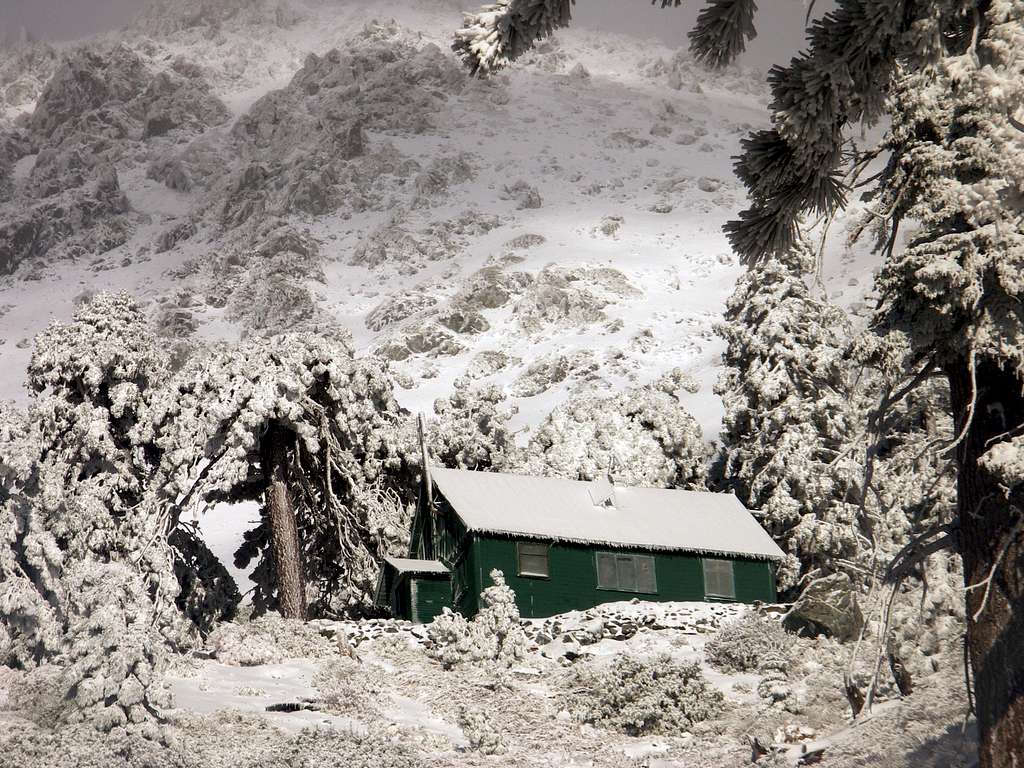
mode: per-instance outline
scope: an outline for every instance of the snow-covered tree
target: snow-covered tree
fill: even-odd
[[[955,455],[959,490],[956,542],[963,558],[967,600],[968,640],[981,736],[981,766],[1010,765],[1024,758],[1024,709],[1018,691],[1024,680],[1024,660],[1013,648],[1024,610],[1024,468],[1021,440],[1024,423],[1024,118],[1024,2],[995,1],[964,9],[953,39],[939,18],[920,21],[926,64],[900,70],[890,103],[894,123],[883,145],[891,157],[880,184],[878,208],[889,218],[881,248],[885,261],[877,283],[883,298],[875,323],[878,332],[908,339],[918,364],[908,375],[939,369],[948,379],[956,439],[944,448]],[[908,245],[901,250],[894,245],[900,226],[912,227]]]
[[[716,387],[725,407],[721,472],[725,481],[747,506],[762,515],[761,521],[789,556],[778,573],[780,588],[792,591],[813,579],[844,571],[865,588],[913,534],[937,522],[949,522],[953,478],[946,463],[921,447],[938,444],[950,433],[945,389],[936,381],[906,396],[894,397],[902,382],[902,350],[878,343],[873,335],[856,335],[844,312],[818,296],[808,283],[813,254],[803,242],[790,251],[752,266],[739,282],[718,332],[726,340],[725,369]]]
[[[502,571],[493,568],[489,575],[493,583],[482,591],[480,597],[482,607],[470,621],[446,608],[427,628],[430,644],[428,652],[447,669],[462,663],[485,663],[507,668],[523,657],[528,640],[522,626],[514,591],[507,585]]]
[[[572,7],[576,0],[497,0],[471,13],[464,13],[463,26],[456,32],[452,48],[473,74],[487,75],[507,66],[532,48],[537,42],[570,24]],[[713,67],[723,67],[735,60],[745,49],[746,43],[756,35],[753,22],[756,5],[754,0],[708,0],[689,35],[691,52],[700,60]],[[683,0],[659,0],[662,8],[680,6]]]
[[[5,477],[0,502],[0,627],[0,648],[5,663],[29,668],[44,662],[57,662],[64,669],[61,678],[66,717],[91,719],[101,729],[145,719],[164,703],[165,695],[156,684],[167,646],[185,646],[188,623],[181,621],[175,602],[181,592],[174,571],[175,555],[165,536],[174,521],[161,513],[149,491],[160,454],[153,441],[151,411],[153,390],[166,376],[166,360],[138,305],[129,296],[103,294],[80,306],[71,323],[54,323],[37,337],[29,369],[29,385],[35,397],[26,418],[6,413],[0,443],[0,473]]]
[[[792,589],[804,574],[832,566],[835,558],[851,558],[859,547],[856,510],[862,453],[851,446],[865,414],[864,401],[858,403],[849,366],[843,358],[850,327],[842,310],[814,297],[804,278],[810,252],[803,246],[757,266],[742,277],[727,304],[726,321],[717,330],[727,343],[723,373],[715,388],[726,408],[722,436],[725,480],[747,506],[763,515],[761,522],[786,551],[787,559],[777,575],[781,589]]]
[[[428,425],[428,446],[432,459],[445,467],[500,471],[515,463],[518,454],[514,436],[508,425],[518,409],[508,403],[504,390],[495,384],[476,389],[468,389],[457,379],[455,392],[447,398],[440,398],[434,402],[435,417]]]
[[[256,500],[262,503],[261,523],[248,533],[234,560],[240,568],[256,563],[252,576],[257,585],[253,600],[257,614],[276,607],[289,617],[337,613],[362,609],[369,605],[380,557],[386,548],[386,524],[377,519],[382,499],[399,490],[404,500],[413,484],[402,443],[404,414],[395,401],[386,371],[372,360],[355,360],[347,341],[304,334],[287,334],[218,348],[192,359],[163,394],[155,419],[160,431],[159,444],[164,453],[165,493],[183,506],[204,502]]]
[[[896,577],[941,545],[955,546],[963,556],[967,599],[968,641],[980,735],[980,767],[1019,764],[1024,751],[1019,735],[1024,729],[1024,708],[1017,692],[1024,677],[1024,659],[1012,650],[1024,609],[1024,530],[1021,491],[1020,431],[1024,428],[1024,281],[1024,201],[1024,120],[1024,4],[1019,0],[905,2],[839,0],[836,8],[810,27],[808,49],[771,73],[773,127],[747,139],[736,171],[747,186],[753,206],[727,229],[736,251],[750,264],[788,250],[796,238],[800,216],[810,209],[830,213],[844,203],[843,164],[851,159],[850,178],[857,178],[875,156],[887,159],[884,172],[868,190],[884,262],[877,283],[882,299],[874,327],[894,347],[904,346],[902,385],[892,391],[894,397],[941,373],[948,383],[955,438],[938,447],[954,459],[957,476],[957,517],[953,524],[934,528],[900,556],[891,572]],[[871,152],[848,151],[845,134],[854,123],[872,121],[886,114],[892,125],[879,149]],[[907,247],[900,246],[900,229],[909,233]]]
[[[681,402],[682,393],[695,389],[696,383],[680,371],[675,369],[649,385],[630,389],[613,396],[587,395],[575,396],[556,407],[540,425],[530,441],[521,468],[525,473],[585,479],[612,476],[614,480],[627,484],[655,487],[697,488],[703,486],[707,453],[699,425],[686,411]]]

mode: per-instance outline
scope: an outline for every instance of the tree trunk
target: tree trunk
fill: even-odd
[[[947,369],[957,435],[974,409],[968,432],[957,448],[960,549],[963,558],[967,617],[967,642],[974,685],[975,706],[979,730],[979,768],[1010,768],[1024,765],[1024,536],[1018,526],[1022,508],[1020,494],[1008,501],[1005,491],[977,462],[986,449],[1024,422],[1024,383],[1019,375],[990,361],[977,362],[973,386],[969,362],[964,358]],[[992,577],[986,594],[986,580]]]
[[[263,468],[267,482],[267,503],[271,527],[271,548],[275,570],[279,609],[284,618],[305,620],[306,614],[305,587],[302,568],[298,531],[287,483],[287,454],[286,449],[287,431],[273,425],[263,439]]]

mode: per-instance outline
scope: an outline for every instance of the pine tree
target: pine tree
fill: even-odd
[[[1024,3],[996,0],[965,11],[955,35],[937,19],[919,24],[929,63],[899,71],[891,99],[893,125],[883,145],[890,158],[879,188],[878,208],[888,220],[881,248],[885,261],[877,283],[883,298],[874,322],[878,333],[906,338],[918,357],[918,370],[939,370],[948,378],[956,438],[945,450],[955,455],[958,478],[958,524],[955,541],[963,558],[967,600],[968,642],[981,738],[980,766],[1014,766],[1024,757],[1024,661],[1018,652],[1024,613],[1024,425],[1024,203],[1024,126],[1018,118],[1024,103]],[[904,221],[916,222],[908,244],[902,251],[895,247],[896,235]]]
[[[305,334],[287,334],[216,349],[192,359],[163,394],[155,418],[165,459],[162,466],[164,494],[181,506],[204,502],[255,500],[262,503],[261,523],[247,534],[234,559],[238,568],[256,563],[252,576],[257,585],[252,601],[257,614],[276,607],[291,618],[358,611],[369,607],[380,557],[386,551],[389,523],[379,520],[380,506],[397,496],[407,501],[414,486],[412,470],[403,458],[414,450],[403,444],[405,415],[395,401],[386,372],[372,361],[355,359],[347,342]]]
[[[773,128],[750,136],[736,167],[754,204],[727,228],[735,249],[751,264],[791,248],[800,215],[809,210],[831,212],[844,203],[844,161],[850,159],[854,178],[880,153],[889,161],[873,191],[871,218],[885,222],[878,245],[885,261],[877,285],[883,297],[874,328],[895,346],[907,346],[901,390],[905,392],[939,372],[947,379],[956,437],[944,449],[954,456],[957,476],[957,516],[954,525],[933,530],[893,566],[894,576],[942,545],[955,546],[963,556],[967,598],[968,638],[981,742],[981,768],[1016,764],[1024,753],[1024,660],[1010,650],[1023,632],[1019,620],[1024,613],[1024,528],[1022,524],[1020,432],[1024,427],[1022,285],[1022,205],[1024,129],[1018,116],[1024,101],[1024,4],[1018,0],[989,0],[980,3],[843,0],[809,30],[809,50],[771,73]],[[844,154],[844,132],[854,123],[872,121],[887,113],[893,125],[878,152]],[[905,250],[898,248],[897,234],[905,220],[918,223]]]
[[[37,337],[29,369],[29,385],[34,395],[28,414],[17,418],[8,412],[0,442],[0,473],[4,478],[0,501],[0,648],[4,663],[29,668],[44,662],[60,662],[64,717],[90,720],[102,729],[146,720],[167,702],[158,680],[168,647],[188,647],[188,624],[182,621],[174,601],[181,595],[174,569],[175,554],[165,535],[175,522],[161,513],[149,491],[159,458],[150,421],[153,390],[166,375],[166,359],[138,304],[126,295],[100,295],[79,307],[71,323],[55,323]]]
[[[837,559],[856,560],[861,546],[857,510],[859,500],[860,454],[849,445],[856,437],[865,403],[858,400],[853,374],[844,357],[851,329],[842,310],[814,297],[803,276],[811,261],[805,245],[780,258],[768,259],[742,277],[727,304],[726,321],[717,331],[727,343],[722,374],[716,388],[726,408],[722,438],[725,480],[746,506],[764,516],[761,521],[788,555],[777,576],[780,587],[786,591],[803,584],[806,576],[817,577],[837,571]]]
[[[454,393],[447,398],[438,399],[434,404],[435,417],[428,426],[429,437],[428,444],[432,460],[446,467],[501,471],[517,461],[518,451],[509,422],[518,410],[509,404],[503,389],[495,384],[472,390],[468,389],[464,380],[456,380]]]
[[[571,21],[571,13],[575,0],[498,0],[472,13],[464,14],[463,27],[456,32],[452,48],[474,75],[487,76],[507,66],[557,29],[567,27]],[[756,7],[754,0],[710,0],[699,14],[694,29],[689,33],[691,53],[700,61],[714,68],[722,68],[735,60],[745,49],[746,43],[757,35],[753,24]],[[660,2],[662,8],[680,6],[683,0],[652,0],[652,5]]]

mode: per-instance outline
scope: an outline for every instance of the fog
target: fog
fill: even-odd
[[[35,37],[50,40],[70,40],[123,26],[148,0],[0,0],[0,39],[17,37],[22,26]],[[664,9],[645,0],[578,0],[575,11],[576,25],[587,28],[623,32],[642,37],[654,37],[672,46],[686,45],[686,37],[704,0],[690,0],[681,7]],[[774,0],[762,3],[757,18],[758,34],[743,61],[746,65],[766,69],[770,64],[787,60],[802,43],[802,29],[806,5],[800,0]],[[460,19],[453,3],[452,24],[454,30]],[[461,4],[468,9],[477,6],[476,0],[466,0]],[[380,2],[383,15],[389,3]],[[817,11],[825,7],[819,2]]]
[[[50,40],[69,40],[87,36],[123,26],[139,8],[145,4],[144,0],[0,0],[0,39],[17,36],[23,26],[33,37]]]

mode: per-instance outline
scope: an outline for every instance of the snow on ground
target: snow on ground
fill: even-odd
[[[311,661],[296,660],[290,663],[245,667],[229,666],[212,662],[203,663],[198,672],[191,670],[192,675],[183,677],[168,675],[168,683],[174,695],[175,708],[205,714],[224,709],[265,714],[270,725],[295,731],[310,727],[329,727],[359,730],[363,727],[354,720],[311,711],[283,712],[265,712],[268,704],[300,701],[317,695],[318,691],[311,681],[318,670]]]
[[[882,697],[871,713],[851,722],[840,686],[851,648],[825,639],[797,639],[790,681],[799,692],[800,704],[789,708],[766,706],[757,693],[761,674],[720,672],[706,662],[703,648],[721,627],[747,610],[742,606],[699,603],[649,603],[632,600],[525,622],[531,641],[526,655],[501,679],[486,665],[458,666],[446,671],[424,651],[425,628],[392,622],[314,622],[330,637],[349,636],[338,648],[355,648],[354,656],[340,654],[248,667],[231,667],[212,659],[182,659],[169,681],[177,701],[169,719],[189,722],[192,716],[215,717],[220,724],[238,722],[237,717],[265,716],[267,725],[288,734],[307,726],[356,734],[385,731],[393,739],[415,744],[425,765],[566,765],[617,766],[631,758],[646,766],[736,768],[749,762],[749,734],[781,744],[788,756],[783,764],[795,765],[803,748],[825,748],[825,765],[843,768],[870,764],[892,766],[967,766],[972,743],[972,731],[956,736],[963,703],[955,693],[958,673],[955,658],[945,656],[937,674],[919,680],[911,698]],[[698,662],[707,680],[725,696],[726,708],[718,718],[677,733],[631,737],[577,721],[563,706],[577,682],[576,671],[606,669],[622,655],[638,659],[667,658],[673,663]],[[509,750],[504,756],[485,757],[473,752],[457,720],[460,704],[487,715]],[[627,639],[584,642],[543,638],[544,630],[556,625],[569,637],[584,637],[596,620],[641,627]],[[316,711],[263,713],[268,704],[315,702]]]

